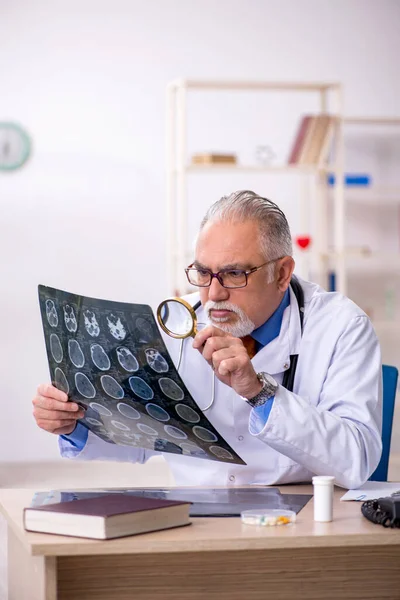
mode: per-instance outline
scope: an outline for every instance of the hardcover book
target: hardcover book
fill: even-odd
[[[192,164],[236,164],[236,155],[232,154],[207,153],[206,153],[200,153],[193,155],[192,160]]]
[[[184,502],[135,496],[123,494],[109,494],[96,497],[77,500],[73,502],[63,502],[36,507],[24,508],[24,527],[28,531],[89,538],[104,540],[187,525],[190,523],[189,516],[190,503]]]
[[[314,165],[316,166],[325,161],[329,153],[335,127],[335,117],[327,114],[320,114],[316,115],[307,115],[302,118],[292,146],[288,162],[289,164],[308,165]]]

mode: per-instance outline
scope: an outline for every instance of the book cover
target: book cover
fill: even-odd
[[[205,153],[200,153],[193,155],[192,160],[192,164],[236,164],[236,155],[232,154]]]
[[[298,162],[299,158],[306,135],[311,119],[311,115],[305,115],[300,122],[290,154],[288,161],[288,164],[295,164]]]
[[[310,154],[311,154],[314,142],[314,138],[318,125],[318,119],[315,115],[310,117],[306,133],[298,158],[298,165],[306,165],[310,164],[309,161]]]
[[[327,137],[328,131],[329,126],[330,128],[331,119],[329,115],[322,114],[315,117],[316,121],[316,126],[312,138],[308,153],[305,159],[305,163],[313,165],[317,165],[319,161],[325,141]]]
[[[24,509],[24,526],[26,530],[31,531],[100,539],[108,539],[185,525],[189,524],[189,513],[190,503],[186,502],[135,496],[117,493],[95,497],[34,507],[28,507]]]
[[[245,464],[209,421],[190,394],[173,363],[162,338],[150,306],[91,298],[39,285],[39,301],[51,380],[55,386],[68,394],[70,400],[75,401],[85,409],[85,415],[79,422],[106,442],[119,445],[137,447],[234,464]]]
[[[318,155],[316,159],[317,164],[321,164],[329,162],[329,157],[331,153],[332,143],[335,137],[336,131],[337,120],[335,116],[330,115],[328,118],[328,122],[326,128],[321,144]]]

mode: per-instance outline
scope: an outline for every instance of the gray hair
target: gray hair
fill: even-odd
[[[235,192],[218,200],[209,208],[200,225],[200,231],[210,222],[226,221],[241,222],[252,220],[256,221],[259,225],[261,249],[266,260],[273,260],[285,256],[292,256],[293,252],[292,245],[292,239],[287,219],[281,209],[273,202],[256,194],[254,191],[245,190]]]

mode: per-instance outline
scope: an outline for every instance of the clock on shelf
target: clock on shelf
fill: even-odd
[[[29,158],[31,151],[31,141],[29,136],[22,127],[15,123],[11,122],[0,122],[0,171],[10,171],[15,170],[23,166]]]

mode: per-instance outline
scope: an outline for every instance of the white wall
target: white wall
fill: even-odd
[[[28,165],[18,173],[0,174],[0,313],[1,415],[0,460],[33,460],[57,457],[56,439],[37,429],[31,416],[31,399],[38,383],[48,378],[36,292],[38,282],[94,296],[155,304],[167,291],[165,268],[165,209],[164,168],[165,90],[168,81],[177,77],[340,81],[345,85],[347,113],[392,115],[399,111],[400,79],[398,75],[400,4],[397,0],[171,0],[68,0],[0,0],[0,120],[17,120],[27,127],[33,137],[34,153]],[[239,186],[255,187],[268,196],[268,182],[258,180],[223,182],[229,192]],[[205,117],[194,122],[194,133],[208,131]],[[237,146],[248,143],[245,129],[239,127]],[[252,110],[251,122],[263,123],[263,116]],[[279,127],[269,131],[279,146]],[[205,205],[214,200],[219,190],[217,184]],[[273,198],[280,203],[279,192]],[[229,112],[229,103],[222,109]]]

